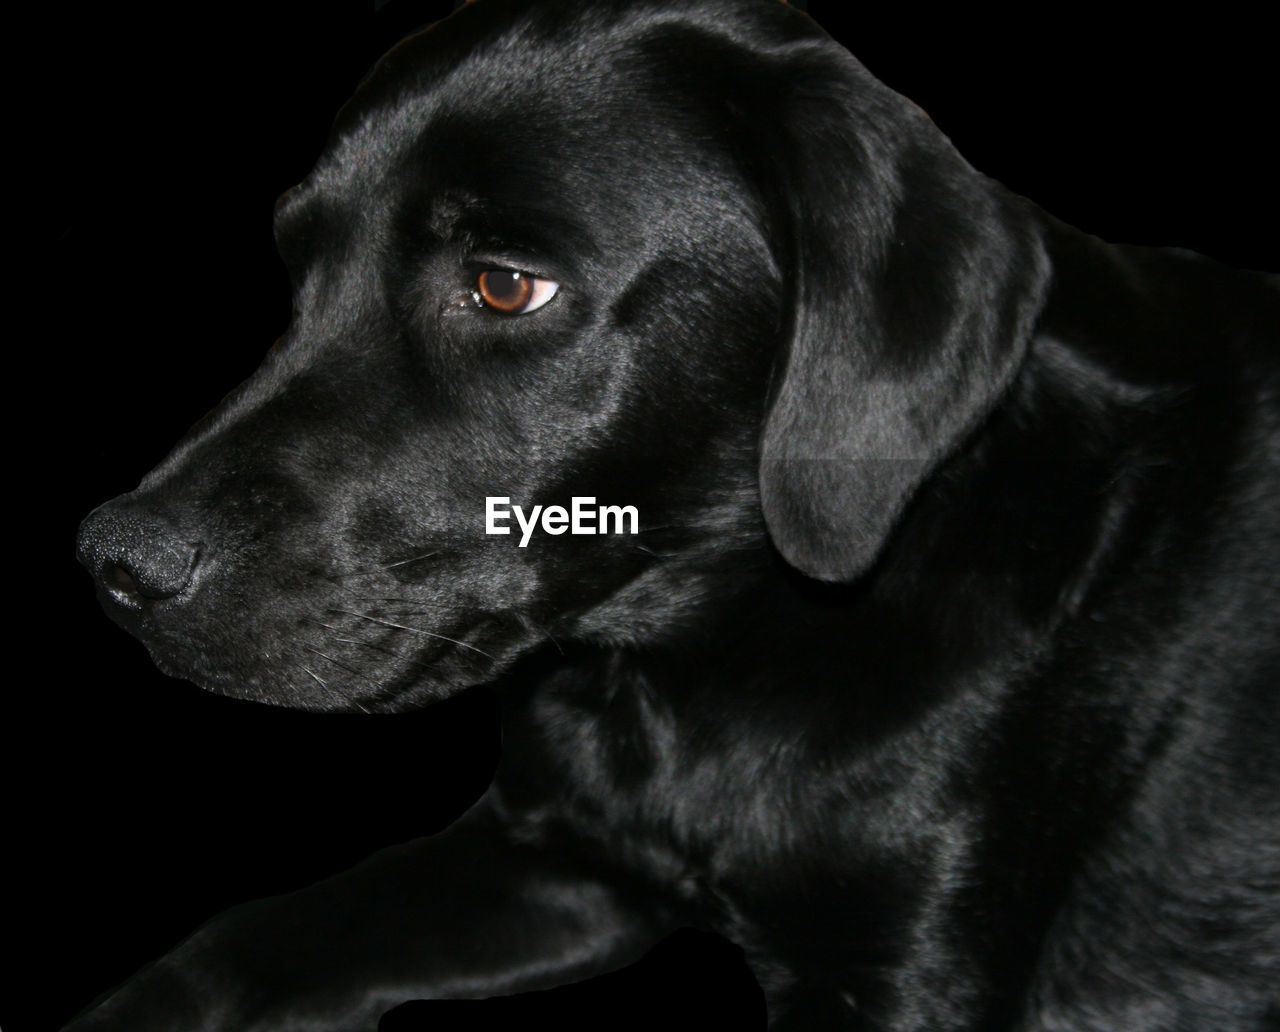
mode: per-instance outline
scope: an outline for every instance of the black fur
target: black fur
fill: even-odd
[[[489,681],[502,684],[505,756],[493,788],[446,833],[390,850],[328,883],[228,912],[70,1025],[69,1030],[365,1030],[404,999],[503,994],[581,979],[629,963],[675,927],[699,925],[743,947],[778,1029],[1258,1031],[1280,1021],[1280,633],[1280,378],[1277,283],[1190,255],[1114,247],[1072,230],[970,169],[920,111],[881,85],[801,14],[771,0],[483,0],[392,51],[342,112],[317,171],[280,201],[276,235],[295,284],[294,323],[259,371],[212,412],[140,486],[87,518],[79,544],[112,616],[143,640],[161,668],[225,694],[316,710],[404,711]],[[485,496],[556,505],[580,494],[640,509],[641,537],[485,537]],[[476,275],[513,266],[562,284],[544,310],[504,317],[470,300]]]

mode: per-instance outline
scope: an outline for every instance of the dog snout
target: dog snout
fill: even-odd
[[[109,502],[91,513],[80,525],[77,544],[77,558],[90,572],[105,595],[126,609],[137,609],[150,602],[173,598],[183,593],[192,584],[200,552],[200,543],[188,540],[178,528],[162,517],[126,504]]]

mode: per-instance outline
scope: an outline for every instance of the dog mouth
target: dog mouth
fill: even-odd
[[[116,604],[109,591],[104,603],[115,620],[145,645],[155,665],[168,676],[189,682],[214,694],[297,710],[342,713],[391,713],[420,708],[496,678],[545,633],[517,613],[491,614],[398,595],[328,598],[304,607],[294,600],[277,599],[250,613],[232,603],[214,606],[207,598],[181,605],[166,601],[133,606]],[[240,608],[234,620],[226,612]]]
[[[160,671],[215,694],[280,707],[316,712],[391,713],[417,709],[498,679],[522,657],[541,648],[561,648],[553,632],[573,637],[576,619],[650,566],[647,552],[614,548],[621,555],[566,578],[564,556],[554,548],[519,550],[505,537],[481,538],[437,526],[430,539],[334,519],[251,520],[233,508],[235,518],[168,518],[153,505],[128,498],[104,506],[83,528],[78,555],[97,582],[100,601],[112,620],[143,643]],[[196,524],[206,530],[201,536],[188,532]]]
[[[505,623],[519,629],[519,621],[493,619],[481,602],[466,598],[457,587],[475,576],[460,553],[444,568],[438,562],[439,549],[419,548],[402,559],[370,564],[353,561],[330,535],[307,536],[294,527],[255,529],[247,520],[209,542],[189,543],[185,522],[128,499],[100,507],[82,524],[76,555],[96,581],[100,603],[113,621],[143,643],[162,672],[217,694],[283,707],[315,711],[370,712],[416,708],[491,679],[528,636],[503,629]]]

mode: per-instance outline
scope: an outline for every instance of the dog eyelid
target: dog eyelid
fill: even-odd
[[[473,296],[477,304],[505,315],[519,315],[533,312],[547,304],[559,291],[559,284],[553,281],[512,270],[496,268],[486,270],[478,276]]]

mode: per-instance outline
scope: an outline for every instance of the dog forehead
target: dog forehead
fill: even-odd
[[[422,190],[430,224],[438,231],[461,215],[488,207],[495,216],[503,209],[549,218],[576,211],[592,226],[614,230],[644,225],[686,197],[690,206],[720,192],[728,198],[741,192],[733,162],[722,148],[723,139],[700,119],[712,100],[693,97],[667,81],[648,54],[643,33],[593,27],[585,36],[562,38],[568,30],[532,32],[516,23],[460,47],[436,27],[413,37],[411,50],[393,51],[341,113],[328,149],[310,179],[331,200],[345,197],[367,213],[371,200]]]
[[[415,226],[442,238],[466,222],[531,245],[549,236],[581,257],[595,251],[616,253],[660,243],[658,235],[675,235],[683,245],[720,233],[726,220],[748,228],[762,221],[759,143],[763,108],[780,68],[762,41],[809,34],[812,28],[789,7],[752,0],[707,0],[686,4],[655,0],[483,0],[403,41],[379,62],[336,119],[329,143],[311,174],[283,202],[276,218],[281,250],[346,249],[362,240],[402,239]]]
[[[641,136],[669,136],[681,127],[705,141],[715,134],[705,122],[723,115],[727,103],[750,104],[757,85],[767,77],[769,42],[812,34],[812,26],[781,4],[750,0],[590,0],[483,0],[403,40],[379,61],[335,120],[331,146],[335,153],[353,145],[367,155],[371,148],[409,145],[423,131],[438,132],[443,126],[487,125],[493,140],[544,147],[553,132],[560,150],[608,151]],[[649,160],[671,156],[650,151]]]

